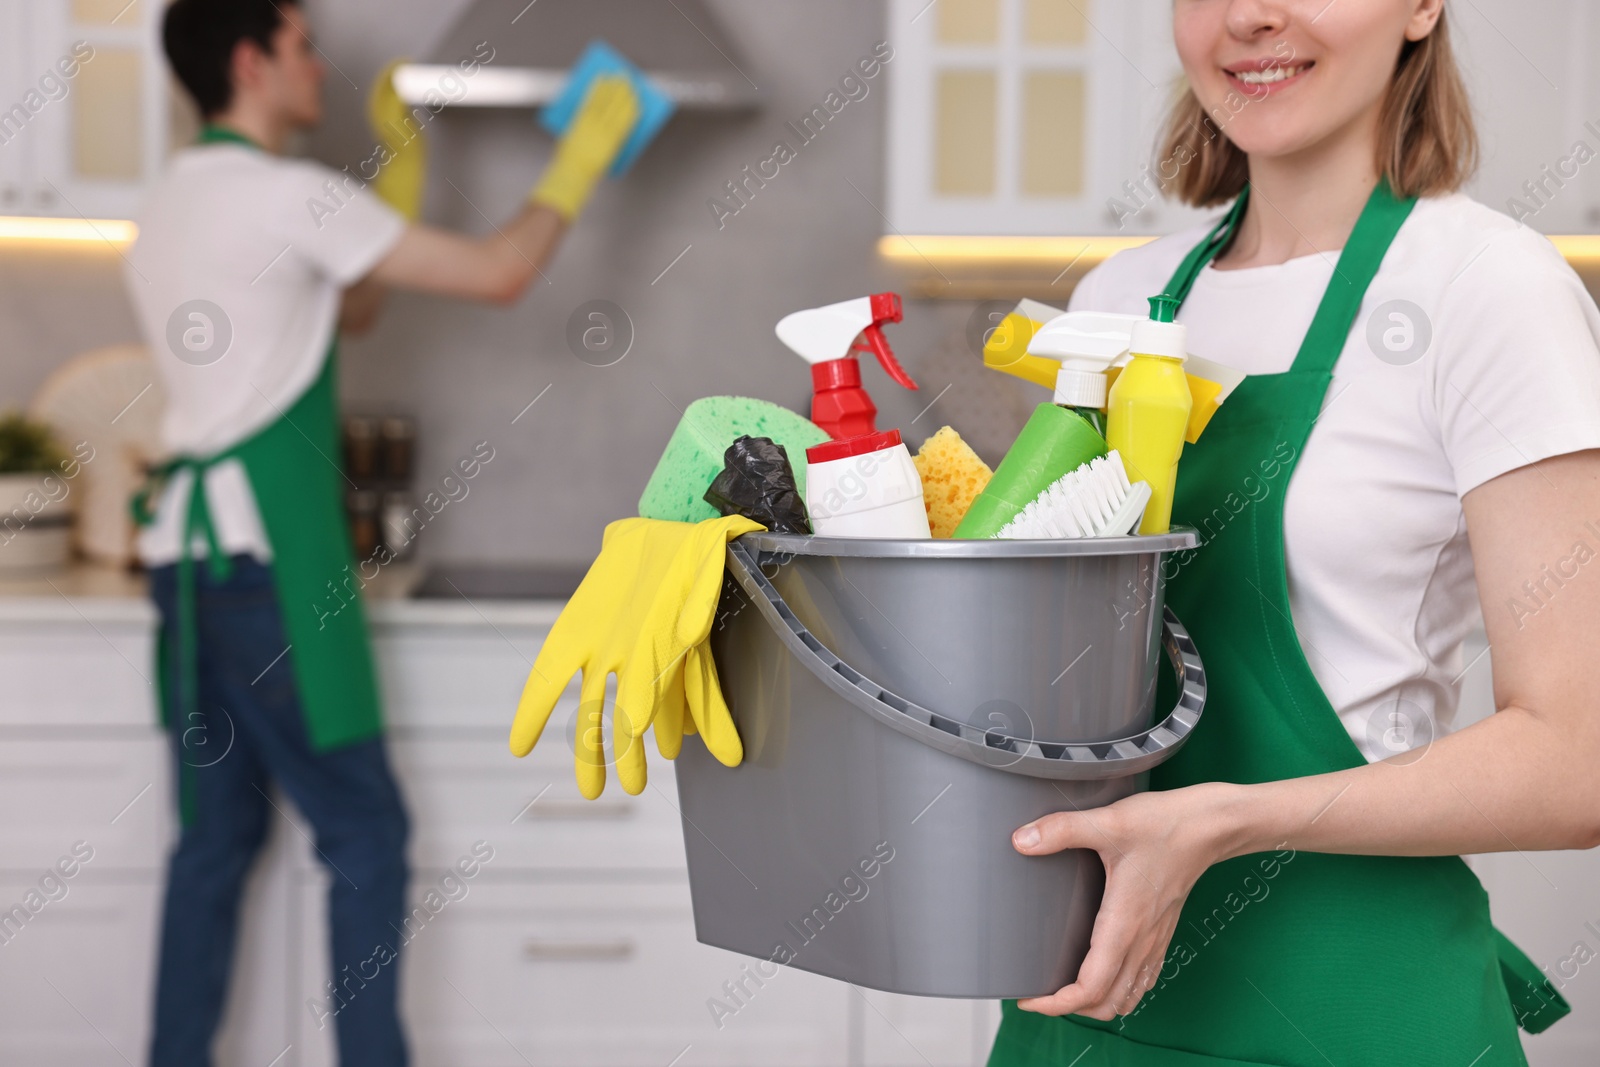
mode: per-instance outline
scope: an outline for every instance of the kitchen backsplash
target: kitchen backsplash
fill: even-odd
[[[882,217],[887,79],[879,74],[760,186],[745,173],[773,157],[776,142],[798,143],[794,128],[860,59],[894,46],[882,4],[850,0],[722,0],[712,5],[741,51],[741,66],[764,94],[761,110],[737,116],[680,113],[625,179],[603,187],[543,279],[513,308],[493,308],[394,293],[375,331],[342,344],[344,409],[409,413],[416,421],[415,489],[420,495],[486,449],[495,457],[416,540],[422,559],[462,561],[583,561],[593,556],[605,523],[629,515],[682,409],[699,395],[751,394],[804,409],[810,395],[807,368],[772,335],[775,322],[786,312],[894,287],[875,253]],[[0,407],[24,404],[51,368],[80,351],[137,337],[116,254],[22,251],[0,250]],[[980,373],[970,342],[972,303],[907,302],[906,321],[887,329],[893,347],[923,388],[911,394],[866,371],[885,426],[900,425],[913,445],[951,419],[986,453],[984,424],[1006,425],[1036,399],[1002,376]],[[443,113],[430,127],[432,163],[426,220],[479,233],[513,213],[547,158],[552,144],[527,111]],[[305,151],[336,167],[357,163],[370,151],[360,92],[390,55],[421,54],[461,5],[406,1],[322,2],[310,4],[321,47],[333,62],[326,85],[328,117]],[[589,328],[614,330],[611,346],[598,356],[573,338]],[[734,214],[727,183],[744,182],[745,200]]]

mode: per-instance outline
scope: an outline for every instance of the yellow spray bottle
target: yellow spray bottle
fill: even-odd
[[[1140,534],[1160,534],[1168,531],[1178,464],[1190,418],[1192,399],[1184,368],[1187,330],[1173,321],[1178,301],[1166,295],[1150,297],[1151,318],[1134,323],[1130,343],[1130,359],[1108,391],[1106,444],[1120,453],[1130,481],[1147,481],[1152,494],[1138,530]]]

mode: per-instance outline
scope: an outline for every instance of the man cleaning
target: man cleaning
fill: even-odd
[[[324,71],[295,0],[177,0],[164,13],[164,45],[171,67],[206,121],[196,145],[178,153],[146,200],[125,279],[168,397],[163,433],[172,456],[135,505],[147,524],[139,542],[161,618],[159,650],[163,713],[173,739],[182,832],[170,862],[163,917],[151,1063],[159,1067],[206,1066],[227,993],[243,881],[276,813],[275,785],[311,823],[316,853],[332,879],[328,905],[333,977],[318,1023],[334,1025],[342,1067],[404,1065],[408,1054],[396,1011],[399,931],[405,905],[407,817],[386,758],[371,649],[359,600],[335,614],[319,608],[354,559],[343,511],[337,424],[337,331],[370,322],[389,287],[499,303],[514,302],[551,256],[635,124],[639,102],[625,77],[597,79],[524,209],[490,236],[477,239],[413,223],[420,195],[419,140],[400,147],[375,185],[390,204],[329,167],[280,155],[290,136],[319,122]],[[385,73],[375,92],[374,114],[402,112]],[[329,181],[341,191],[336,212],[311,212],[308,202],[327,202]]]

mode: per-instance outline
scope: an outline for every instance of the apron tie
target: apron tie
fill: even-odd
[[[225,456],[219,455],[207,458],[180,456],[168,460],[150,472],[146,482],[130,501],[135,523],[144,528],[154,523],[155,516],[150,504],[151,498],[164,492],[171,479],[185,471],[190,473],[192,482],[180,534],[177,562],[178,669],[176,683],[178,721],[180,725],[198,709],[198,637],[193,545],[196,534],[204,539],[208,572],[215,583],[226,581],[233,573],[233,560],[220,548],[206,486],[206,473]],[[163,667],[167,666],[168,656],[163,656]]]

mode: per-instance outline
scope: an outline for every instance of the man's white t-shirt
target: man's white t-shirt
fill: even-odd
[[[205,457],[239,443],[283,415],[316,380],[335,332],[342,290],[364,276],[394,246],[405,226],[403,218],[345,175],[314,162],[283,158],[238,143],[213,143],[181,150],[146,199],[124,275],[167,397],[162,439],[171,453]],[[205,482],[215,530],[223,551],[269,560],[272,552],[244,468],[232,459],[210,468]],[[139,555],[149,567],[176,561],[191,479],[184,472],[170,482],[157,504],[156,522],[141,533]]]
[[[1398,234],[1368,291],[1334,371],[1332,384],[1286,491],[1284,536],[1292,617],[1308,662],[1355,743],[1370,761],[1431,741],[1454,727],[1463,670],[1462,644],[1481,619],[1461,496],[1495,476],[1554,455],[1600,447],[1600,309],[1549,240],[1461,194],[1421,199]],[[1180,312],[1191,353],[1255,375],[1289,370],[1335,267],[1337,251],[1266,267],[1202,272]],[[1089,273],[1073,293],[1071,309],[1148,314],[1147,297],[1161,292],[1182,258],[1209,231],[1209,224],[1120,253]],[[1284,488],[1255,480],[1260,498]]]

